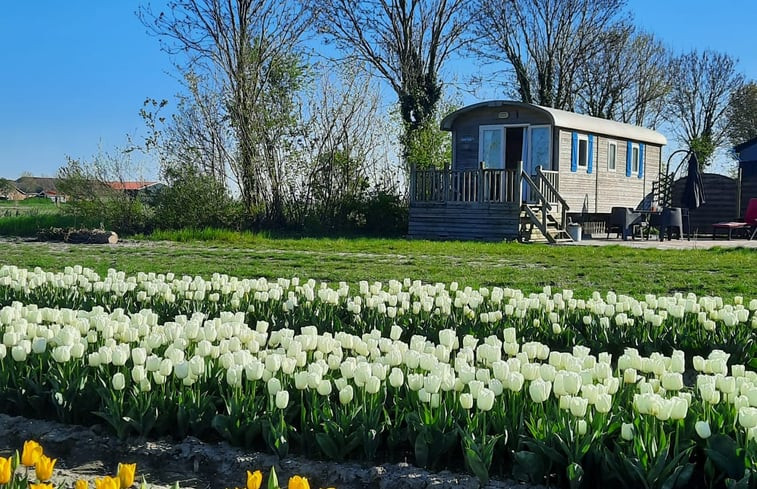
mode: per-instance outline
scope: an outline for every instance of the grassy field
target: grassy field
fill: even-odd
[[[45,208],[56,209],[57,207],[55,203],[51,199],[44,197],[34,197],[19,201],[9,200],[0,200],[0,209],[9,208],[38,208],[36,209]]]
[[[635,249],[618,246],[600,247],[563,247],[509,243],[474,243],[363,239],[278,239],[251,234],[210,232],[203,233],[173,233],[154,236],[174,241],[144,239],[127,241],[115,246],[73,245],[0,241],[0,263],[28,267],[39,266],[52,272],[77,263],[102,273],[111,267],[131,273],[148,271],[208,276],[217,272],[242,277],[300,277],[333,282],[384,281],[408,277],[429,282],[458,282],[464,286],[499,285],[520,288],[527,292],[537,291],[546,285],[559,288],[572,288],[582,297],[596,290],[603,291],[612,290],[637,297],[650,293],[694,292],[701,295],[757,297],[757,253],[746,249],[672,250]]]

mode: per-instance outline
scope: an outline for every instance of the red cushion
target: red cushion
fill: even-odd
[[[748,227],[749,225],[748,223],[744,222],[722,222],[720,223],[716,223],[712,225],[715,228],[737,228]]]

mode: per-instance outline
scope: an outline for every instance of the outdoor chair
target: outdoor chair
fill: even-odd
[[[677,207],[664,207],[660,216],[659,229],[659,237],[660,241],[664,241],[666,233],[670,241],[675,231],[678,239],[682,239],[683,233],[683,218],[682,209]]]
[[[643,218],[640,213],[633,212],[630,208],[624,207],[612,207],[610,217],[607,228],[607,239],[612,232],[615,232],[618,237],[622,236],[623,240],[627,240],[629,234],[635,239],[635,229],[641,229]]]
[[[751,198],[749,201],[744,218],[744,221],[737,221],[721,222],[713,224],[713,239],[717,238],[717,231],[723,231],[727,232],[727,238],[731,241],[734,230],[739,231],[744,231],[746,237],[750,240],[754,239],[757,234],[757,198]]]

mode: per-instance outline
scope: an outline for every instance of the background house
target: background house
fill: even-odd
[[[27,195],[16,186],[14,181],[5,180],[0,183],[0,199],[5,200],[18,201],[26,199]]]

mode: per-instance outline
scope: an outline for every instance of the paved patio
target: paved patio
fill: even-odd
[[[660,241],[654,238],[647,240],[638,238],[625,240],[612,237],[608,239],[603,235],[593,238],[583,239],[579,242],[567,243],[568,246],[598,246],[617,245],[638,248],[671,249],[679,250],[684,249],[707,249],[715,247],[726,248],[747,248],[757,250],[757,238],[752,240],[742,239],[717,239],[713,240],[711,236],[705,237],[692,237],[691,240],[683,239],[679,240],[677,239]]]

